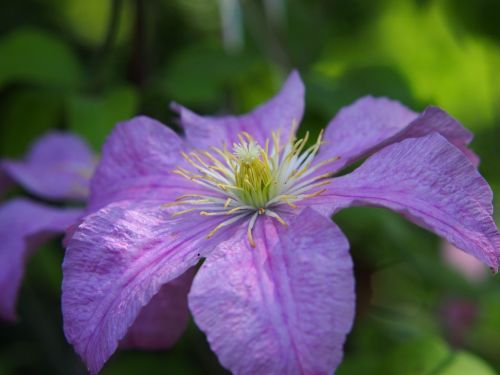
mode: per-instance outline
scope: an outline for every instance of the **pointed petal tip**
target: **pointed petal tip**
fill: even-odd
[[[162,123],[157,120],[153,118],[143,114],[140,114],[118,123],[117,123],[116,127],[121,127],[136,126],[136,124],[140,124],[142,125],[145,123],[151,124],[152,123],[156,124],[155,127],[158,124],[163,125]]]
[[[305,91],[305,86],[299,71],[297,70],[299,69],[293,69],[289,74],[280,91],[281,92],[287,91],[294,88],[297,90],[301,91],[303,94]]]
[[[331,200],[335,203],[333,212],[348,206],[367,205],[385,207],[400,213],[418,225],[434,232],[481,261],[491,268],[497,269],[500,258],[500,235],[493,219],[492,194],[488,184],[462,152],[439,133],[433,133],[424,137],[407,139],[386,147],[368,159],[352,173],[335,179],[329,191],[336,191],[341,193]]]
[[[169,105],[170,110],[177,113],[181,111],[183,107],[178,103],[175,101],[171,101]]]
[[[287,83],[293,80],[299,82],[303,85],[303,82],[300,73],[298,69],[292,69],[289,74],[287,78],[286,83]]]
[[[170,103],[170,108],[180,116],[180,125],[185,131],[186,138],[189,144],[194,145],[199,148],[208,148],[212,146],[221,146],[224,142],[231,144],[238,139],[238,134],[250,131],[258,143],[265,144],[267,138],[271,138],[273,131],[281,130],[281,135],[285,141],[294,129],[293,123],[300,123],[304,110],[304,98],[305,88],[298,71],[293,70],[276,94],[247,114],[231,115],[201,116],[175,102]]]

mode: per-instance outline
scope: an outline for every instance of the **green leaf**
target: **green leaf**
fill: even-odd
[[[323,113],[328,117],[332,117],[344,106],[350,104],[360,97],[365,95],[386,96],[399,99],[404,103],[408,105],[414,102],[414,101],[407,82],[400,72],[390,66],[380,65],[371,65],[362,67],[346,68],[339,77],[333,79],[328,77],[321,69],[326,69],[325,65],[307,77],[308,87],[308,108],[313,108]]]
[[[113,89],[101,96],[95,96],[76,94],[69,98],[67,105],[69,125],[71,130],[83,136],[96,150],[100,149],[108,134],[113,129],[117,122],[125,120],[136,114],[138,106],[138,95],[134,89],[128,86],[122,86]]]
[[[0,108],[0,152],[2,156],[18,157],[24,154],[32,143],[34,139],[57,126],[60,120],[62,111],[62,105],[60,96],[55,93],[43,90],[31,89],[14,91],[2,104]]]
[[[469,126],[493,123],[494,111],[497,101],[494,95],[495,87],[493,83],[495,71],[491,55],[500,53],[497,47],[467,35],[458,36],[453,32],[454,26],[447,17],[441,2],[434,2],[427,7],[418,7],[409,2],[398,2],[398,5],[393,7],[381,18],[376,32],[381,52],[406,75],[417,98],[426,103],[437,103]]]
[[[61,247],[61,238],[59,237],[54,240],[39,246],[35,252],[29,260],[28,266],[27,277],[28,280],[40,287],[48,294],[59,295],[62,281],[62,271],[61,266],[63,253]]]
[[[184,104],[192,105],[203,104],[207,102],[220,102],[223,98],[224,89],[233,85],[235,81],[245,76],[254,68],[258,65],[258,61],[255,57],[247,55],[230,55],[220,49],[207,46],[195,46],[184,50],[175,57],[172,62],[167,68],[162,79],[163,86],[169,97]],[[203,65],[203,69],[199,68]]]
[[[461,351],[454,354],[449,364],[444,366],[444,368],[440,371],[435,372],[435,375],[461,375],[465,374],[484,375],[496,375],[497,373],[486,363],[478,357],[470,353],[463,351]]]
[[[77,59],[69,47],[55,36],[40,30],[25,28],[12,32],[0,40],[0,88],[10,83],[18,82],[66,88],[75,88],[82,82],[82,69]]]
[[[397,375],[401,374],[410,375],[460,375],[464,374],[485,375],[494,375],[497,373],[487,364],[483,360],[472,354],[464,351],[452,351],[442,339],[436,336],[427,336],[412,339],[396,347],[388,357],[381,369],[380,374],[389,375]]]
[[[388,357],[386,361],[383,365],[380,374],[389,375],[430,375],[434,370],[447,361],[450,355],[450,350],[444,342],[438,337],[429,336],[427,337],[420,337],[407,341],[396,347]]]
[[[359,355],[349,357],[347,354],[344,358],[339,367],[335,373],[335,375],[364,375],[372,373],[373,374],[378,366],[380,361],[378,357],[374,355],[369,355],[365,356]]]
[[[380,15],[372,18],[372,22],[368,23],[362,34],[353,33],[351,37],[334,40],[325,50],[324,55],[315,65],[315,71],[331,78],[340,79],[355,69],[364,69],[367,65],[386,66],[399,73],[411,90],[412,95],[422,107],[428,105],[439,105],[470,128],[491,127],[494,123],[498,99],[500,94],[498,73],[496,68],[500,61],[500,49],[498,45],[486,39],[460,32],[463,25],[453,23],[446,12],[445,1],[429,1],[424,6],[415,1],[392,1],[390,5],[380,9]],[[395,98],[407,102],[403,91],[400,96],[396,89]],[[378,85],[378,80],[384,80],[384,76],[375,78],[374,84]],[[360,83],[364,85],[363,78],[359,82],[354,82],[354,90]],[[375,70],[373,75],[380,75]],[[389,89],[393,83],[389,82]]]
[[[62,14],[62,18],[66,25],[81,42],[91,46],[97,46],[103,44],[109,24],[113,1],[91,0],[83,1],[63,1],[56,9]],[[126,41],[133,24],[133,13],[132,2],[128,1],[121,1],[122,6],[120,14],[118,14],[118,24],[117,33],[115,37],[115,44],[120,44]]]

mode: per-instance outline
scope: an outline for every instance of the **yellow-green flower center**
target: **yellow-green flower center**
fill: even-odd
[[[208,194],[186,194],[167,206],[183,206],[188,208],[178,211],[173,215],[179,215],[197,210],[202,216],[212,216],[227,215],[228,219],[216,226],[207,236],[210,237],[221,228],[245,217],[249,217],[248,232],[249,243],[253,246],[252,229],[258,216],[264,214],[275,219],[283,225],[287,225],[278,212],[280,206],[285,205],[296,209],[296,202],[316,196],[324,191],[316,189],[329,183],[329,173],[318,174],[317,169],[337,159],[333,158],[312,164],[321,144],[322,132],[313,146],[305,148],[309,134],[302,139],[290,138],[287,144],[281,147],[279,133],[273,133],[271,149],[269,140],[263,145],[258,144],[249,133],[243,133],[238,136],[239,142],[234,144],[232,152],[225,148],[212,148],[213,154],[207,151],[199,152],[183,153],[184,157],[194,169],[189,170],[179,167],[174,172],[206,188]]]
[[[271,186],[276,184],[275,178],[272,172],[270,164],[266,154],[261,150],[259,146],[254,143],[249,143],[248,148],[242,147],[241,143],[234,147],[234,153],[237,159],[237,165],[234,171],[235,185],[238,189],[235,193],[247,204],[259,208],[263,208],[270,199]],[[246,146],[248,144],[242,143]]]

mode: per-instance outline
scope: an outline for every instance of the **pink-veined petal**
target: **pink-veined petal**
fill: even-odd
[[[244,237],[225,242],[206,260],[196,276],[189,297],[189,304],[196,323],[206,334],[211,347],[217,355],[222,365],[238,375],[305,374],[332,374],[342,358],[344,341],[351,327],[354,316],[354,284],[352,263],[348,250],[349,244],[334,222],[307,208],[286,229],[269,218],[259,219],[254,230],[255,248],[251,248]]]
[[[7,202],[0,206],[0,318],[12,321],[16,319],[15,306],[18,291],[22,281],[27,260],[39,245],[58,234],[62,234],[69,225],[75,222],[82,213],[81,209],[59,209],[32,202],[25,199],[16,199]]]
[[[59,200],[65,199],[82,200],[87,199],[89,181],[93,172],[95,160],[92,152],[84,141],[75,135],[67,133],[49,133],[38,140],[32,147],[24,161],[4,160],[2,166],[6,173],[30,192],[44,198]]]
[[[385,98],[376,98],[369,96],[357,100],[352,104],[340,110],[327,126],[324,139],[325,144],[320,151],[319,158],[341,157],[332,166],[332,171],[336,171],[390,144],[401,141],[406,138],[422,137],[435,132],[439,133],[460,149],[473,161],[478,161],[477,156],[466,147],[474,136],[457,121],[442,110],[436,107],[429,107],[419,115],[396,101]]]
[[[258,107],[250,113],[239,116],[201,116],[176,103],[172,103],[172,109],[180,115],[180,122],[184,129],[188,141],[196,148],[206,149],[212,146],[221,147],[225,143],[230,147],[234,142],[238,142],[237,135],[243,132],[247,132],[263,146],[266,140],[271,138],[272,132],[280,130],[281,140],[286,141],[294,129],[301,121],[304,110],[304,86],[298,72],[292,71],[279,93],[268,101]]]
[[[189,312],[187,300],[187,296],[196,270],[193,267],[177,278],[164,285],[160,290],[141,311],[131,327],[129,329],[124,339],[120,341],[120,348],[135,348],[147,350],[169,349],[180,337],[183,333],[187,325],[189,318]]]
[[[455,147],[437,133],[425,137],[408,139],[385,148],[372,156],[357,169],[350,174],[333,179],[325,192],[308,203],[330,208],[330,214],[348,206],[370,205],[385,207],[396,211],[417,224],[438,234],[459,248],[474,256],[496,271],[500,249],[500,236],[493,220],[492,193],[490,187],[470,161]]]
[[[458,121],[443,110],[434,106],[429,106],[413,121],[409,125],[382,144],[377,149],[389,144],[399,142],[407,138],[416,138],[426,136],[433,133],[438,133],[459,149],[476,167],[479,163],[479,158],[472,150],[468,148],[469,143],[473,140],[473,134],[467,129],[462,126]]]
[[[172,130],[155,120],[144,116],[140,116],[117,125],[107,140],[103,148],[101,160],[93,178],[91,182],[91,193],[88,210],[91,212],[114,201],[128,199],[163,199],[168,202],[172,195],[177,196],[177,191],[182,191],[187,181],[171,174],[172,170],[185,161],[181,154],[184,148],[183,140]],[[172,194],[172,189],[176,190]]]
[[[131,202],[121,201],[109,205],[86,217],[69,239],[63,266],[62,306],[65,332],[67,338],[85,362],[91,373],[97,373],[116,349],[120,340],[124,338],[129,328],[134,322],[142,309],[160,290],[162,286],[174,279],[196,264],[200,258],[206,256],[218,244],[232,235],[239,223],[224,228],[207,240],[206,235],[224,218],[211,219],[195,213],[173,218],[169,210],[161,206],[162,202],[154,201]]]
[[[213,196],[216,194],[209,190],[181,176],[166,171],[163,175],[140,176],[124,180],[118,181],[101,190],[95,190],[95,194],[91,194],[91,199],[87,207],[86,212],[91,213],[110,203],[123,200],[156,200],[165,203],[170,203],[174,201],[182,195],[187,193]]]

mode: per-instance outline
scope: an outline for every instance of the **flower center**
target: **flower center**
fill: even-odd
[[[234,169],[234,176],[236,191],[236,195],[245,203],[258,209],[264,208],[271,197],[272,188],[277,184],[267,155],[255,141],[251,140],[248,143],[243,140],[239,144],[235,144],[233,150],[236,157],[236,165]]]
[[[305,148],[309,137],[309,132],[301,139],[292,138],[281,148],[279,133],[272,133],[272,140],[267,140],[264,146],[256,142],[250,134],[244,132],[238,136],[239,142],[234,144],[231,152],[226,148],[212,148],[213,152],[197,152],[183,153],[183,156],[194,169],[189,170],[179,167],[173,172],[207,188],[207,195],[189,194],[180,196],[175,202],[165,205],[186,207],[175,213],[175,217],[188,212],[197,211],[204,216],[217,216],[224,215],[229,218],[215,227],[207,236],[209,238],[220,229],[245,217],[249,218],[248,229],[248,240],[251,245],[255,246],[252,235],[252,230],[258,215],[266,215],[275,219],[285,226],[287,224],[275,210],[281,205],[297,208],[296,202],[319,195],[325,190],[319,188],[329,183],[330,173],[319,174],[318,169],[338,158],[331,158],[315,164],[313,162],[322,142],[322,131],[312,146]]]

